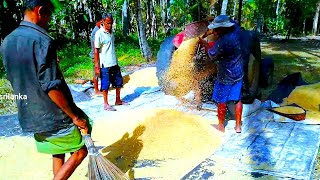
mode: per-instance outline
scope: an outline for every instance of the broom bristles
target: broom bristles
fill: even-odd
[[[89,180],[129,180],[129,179],[126,174],[121,171],[120,169],[107,159],[100,154],[94,145],[93,140],[92,140],[90,135],[85,135],[84,138],[86,147],[87,147],[89,154],[88,174]]]

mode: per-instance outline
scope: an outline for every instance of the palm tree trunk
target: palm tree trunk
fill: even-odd
[[[152,0],[151,7],[150,5],[151,21],[151,35],[154,39],[155,38],[157,37],[157,33],[158,29],[156,16],[155,10],[156,4],[156,0]]]
[[[140,49],[141,49],[143,56],[147,61],[148,62],[150,61],[152,57],[152,53],[147,41],[146,35],[145,28],[143,21],[141,9],[141,4],[140,0],[136,0],[134,1],[135,11],[136,12],[135,14],[137,22],[137,28],[139,40]]]
[[[234,4],[233,13],[233,20],[235,20],[236,14],[237,1],[235,0],[234,0]]]
[[[129,21],[128,4],[126,0],[123,2],[122,11],[122,31],[124,36],[128,36],[129,34]]]
[[[320,1],[318,1],[317,6],[316,12],[314,17],[313,28],[313,35],[316,35],[318,30],[318,23],[319,19],[320,5]]]
[[[221,13],[222,15],[226,15],[227,8],[228,2],[228,0],[223,0],[222,4]]]
[[[242,8],[243,0],[239,0],[239,4],[238,13],[238,18],[239,26],[241,26],[241,20]]]

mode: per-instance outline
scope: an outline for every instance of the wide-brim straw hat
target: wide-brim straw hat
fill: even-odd
[[[214,29],[222,27],[230,27],[234,25],[234,23],[230,22],[229,17],[226,15],[220,15],[216,17],[213,22],[208,25],[208,29]]]

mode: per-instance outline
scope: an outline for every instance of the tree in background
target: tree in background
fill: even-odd
[[[89,40],[91,29],[99,19],[104,11],[112,12],[114,16],[116,32],[122,32],[126,36],[138,37],[141,47],[142,53],[147,58],[151,57],[147,45],[148,40],[165,37],[168,33],[170,29],[174,33],[181,31],[189,23],[203,19],[209,16],[218,16],[220,12],[235,18],[237,12],[239,22],[247,29],[256,29],[264,33],[280,34],[288,37],[292,34],[299,35],[317,34],[319,27],[319,22],[320,0],[138,0],[75,0],[66,0],[60,1],[61,7],[53,15],[52,21],[50,22],[49,33],[62,44],[71,40]],[[14,29],[18,26],[23,17],[22,0],[0,0],[0,34],[1,40]],[[137,3],[139,5],[138,12],[136,7]],[[56,2],[57,0],[51,0]]]
[[[314,17],[313,25],[312,34],[315,35],[317,34],[318,30],[319,19],[320,5],[320,1],[318,1],[316,5],[317,8],[316,9]]]
[[[226,15],[227,13],[228,0],[223,0],[222,4],[221,13],[222,15]]]
[[[126,0],[124,0],[122,7],[122,31],[124,36],[128,36],[129,34],[129,14],[128,10],[129,12],[128,4]]]
[[[0,29],[0,36],[1,41],[0,42],[17,27],[18,27],[19,24],[23,17],[22,0],[0,0]]]
[[[137,29],[139,41],[140,48],[142,52],[143,56],[147,61],[148,62],[150,61],[152,57],[152,53],[147,41],[145,28],[142,16],[141,5],[141,4],[140,0],[134,0],[135,15],[137,24]]]

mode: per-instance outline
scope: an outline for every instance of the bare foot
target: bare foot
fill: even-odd
[[[103,93],[99,91],[95,91],[94,95],[100,96],[98,95],[103,95]]]
[[[224,133],[225,132],[225,128],[224,125],[217,124],[213,124],[212,126],[219,131]]]
[[[104,106],[104,110],[111,111],[115,111],[117,110],[108,104],[105,104]]]
[[[115,103],[116,107],[118,105],[128,105],[130,104],[121,100],[120,101],[116,101]]]
[[[236,127],[234,128],[236,132],[237,133],[241,133],[241,127]]]
[[[202,110],[202,102],[196,102],[196,108],[198,111]]]

